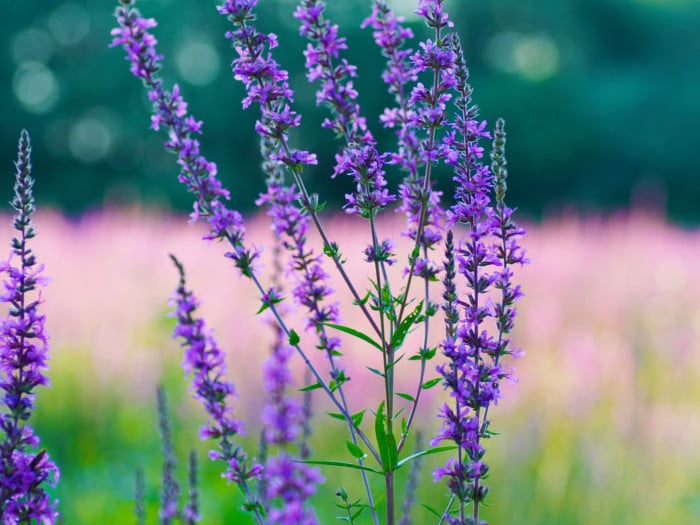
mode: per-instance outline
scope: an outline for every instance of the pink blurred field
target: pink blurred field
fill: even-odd
[[[568,499],[570,468],[565,459],[571,453],[585,457],[595,492],[627,482],[622,504],[639,505],[638,511],[652,522],[663,507],[641,498],[645,480],[657,479],[657,496],[671,502],[693,491],[700,465],[700,283],[697,269],[700,258],[700,232],[680,229],[655,216],[631,213],[605,218],[560,218],[529,226],[525,244],[533,263],[517,274],[527,295],[520,304],[515,339],[527,354],[515,364],[520,383],[506,386],[505,398],[494,414],[496,426],[503,432],[493,453],[505,463],[530,454],[536,442],[552,452],[541,457],[534,468],[533,493]],[[255,418],[260,402],[260,366],[268,351],[271,332],[255,315],[258,305],[251,283],[238,277],[222,254],[224,247],[200,241],[202,231],[181,217],[165,217],[137,210],[100,212],[73,223],[55,213],[38,214],[35,250],[52,281],[46,292],[44,310],[52,340],[52,367],[80,366],[95,390],[118,388],[124,397],[151,396],[166,361],[180,362],[177,344],[169,338],[168,303],[177,275],[166,254],[177,254],[188,270],[190,284],[204,303],[202,310],[224,349],[230,351],[230,373],[240,392],[239,413]],[[345,348],[353,408],[359,409],[381,389],[376,377],[363,368],[377,351],[366,345],[356,343]],[[357,255],[364,246],[364,225],[339,217],[328,222],[332,237],[338,240],[352,274],[360,280],[364,266]],[[270,246],[271,236],[263,216],[250,221],[249,240],[259,246]],[[412,391],[414,380],[410,369],[400,377],[403,391]],[[423,414],[428,417],[442,394],[435,388]],[[343,321],[363,329],[360,319],[344,309]],[[384,223],[382,228],[391,235],[400,225]],[[349,296],[343,291],[339,296],[347,306]],[[2,234],[9,239],[9,225]]]

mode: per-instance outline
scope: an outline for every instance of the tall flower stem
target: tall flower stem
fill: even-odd
[[[270,57],[264,58],[263,42],[267,42],[270,49],[276,46],[275,36],[258,34],[255,27],[245,22],[255,19],[252,9],[255,2],[243,5],[228,1],[218,7],[219,12],[228,16],[238,29],[229,34],[240,57],[234,63],[234,73],[246,86],[248,93],[244,106],[254,100],[260,102],[262,118],[255,126],[263,139],[263,146],[272,159],[276,159],[288,169],[299,191],[299,200],[321,235],[325,248],[332,246],[318,215],[318,204],[313,202],[301,177],[303,164],[315,163],[315,157],[305,152],[292,151],[289,145],[287,129],[298,125],[298,119],[284,101],[293,95],[286,82],[287,73],[278,69],[276,64]],[[289,215],[287,208],[289,204],[279,200],[281,188],[273,188],[268,183],[268,193],[263,200],[269,203],[272,208],[272,213],[281,224],[274,227],[290,236],[291,245],[297,252],[293,255],[295,269],[306,274],[315,272],[309,265],[308,257],[304,252],[304,226],[298,224],[304,217],[295,217],[294,224],[288,219],[281,219],[280,215]],[[321,345],[326,349],[331,369],[331,376],[336,382],[339,399],[345,413],[350,413],[333,348],[326,343],[330,340],[325,334],[326,328],[322,322],[311,322],[320,335]],[[381,337],[384,332],[379,329],[363,303],[343,267],[337,250],[325,251],[330,254],[344,281],[377,334]],[[367,476],[363,469],[362,475],[370,507],[374,515],[374,503]],[[319,312],[317,301],[304,298],[303,301],[310,310],[311,317],[315,318]],[[353,422],[347,422],[353,444],[358,445],[357,432]],[[270,175],[274,176],[275,168],[270,167]],[[257,96],[259,92],[269,93],[265,96]],[[358,463],[362,466],[364,461],[358,457]]]
[[[0,302],[7,304],[9,308],[8,316],[0,325],[0,388],[3,392],[2,401],[6,411],[0,415],[0,432],[4,435],[0,444],[0,514],[6,524],[27,523],[35,519],[49,525],[54,524],[58,514],[44,489],[45,483],[56,484],[60,473],[45,449],[38,450],[39,438],[28,423],[35,406],[35,387],[48,385],[48,380],[43,371],[47,368],[48,348],[48,336],[45,329],[45,317],[39,313],[38,306],[42,303],[41,290],[47,281],[42,275],[43,265],[38,264],[29,242],[36,234],[31,220],[35,209],[33,190],[34,180],[31,175],[31,147],[28,133],[24,129],[20,135],[12,206],[16,212],[12,225],[18,235],[11,242],[12,254],[9,262],[0,263],[0,272],[6,275]],[[19,266],[12,266],[12,258],[19,258]]]

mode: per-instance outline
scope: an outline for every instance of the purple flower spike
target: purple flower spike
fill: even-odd
[[[278,46],[277,37],[274,33],[265,34],[258,32],[255,26],[246,24],[255,20],[255,16],[252,11],[256,4],[257,0],[229,0],[217,7],[220,13],[227,16],[234,25],[236,30],[226,33],[239,57],[233,61],[232,67],[235,78],[244,84],[247,94],[243,101],[244,110],[254,103],[260,104],[261,118],[256,124],[256,131],[262,136],[275,140],[272,154],[274,160],[298,170],[303,164],[317,164],[316,155],[306,151],[290,149],[288,145],[288,133],[290,129],[299,127],[301,116],[291,109],[289,105],[293,99],[293,92],[288,83],[288,74],[272,57],[270,51]]]
[[[278,508],[272,508],[269,513],[269,523],[277,525],[317,525],[318,521],[312,509],[308,508],[307,501],[316,493],[316,484],[323,483],[324,479],[316,468],[296,462],[289,455],[281,454],[268,461],[266,469],[266,478],[268,482],[266,494],[268,501],[277,499],[281,500]]]
[[[528,262],[517,242],[525,232],[513,222],[511,209],[505,205],[506,179],[505,136],[503,119],[497,122],[492,152],[492,169],[482,163],[483,149],[478,145],[481,138],[490,136],[483,122],[478,122],[478,108],[472,104],[468,73],[459,39],[453,36],[452,44],[456,58],[457,117],[451,124],[452,130],[443,140],[449,163],[455,167],[455,204],[448,213],[449,224],[461,223],[468,228],[468,237],[455,249],[450,231],[446,248],[444,309],[447,334],[441,345],[448,362],[437,367],[454,402],[443,406],[438,414],[443,423],[432,444],[446,440],[454,442],[458,448],[457,460],[452,459],[434,472],[434,479],[447,478],[448,487],[460,503],[460,523],[466,522],[465,505],[473,504],[469,523],[479,523],[479,508],[490,489],[482,481],[488,472],[482,440],[490,437],[488,413],[501,397],[500,384],[505,379],[511,379],[511,373],[503,366],[501,359],[504,355],[519,356],[519,351],[513,349],[508,335],[512,329],[515,315],[514,304],[522,294],[519,287],[512,285],[512,265]],[[464,300],[458,300],[455,285],[457,274],[466,282],[468,293]],[[494,336],[493,329],[494,324],[498,333]]]
[[[31,149],[28,133],[23,130],[20,137],[12,206],[17,212],[12,225],[19,235],[12,240],[12,253],[10,261],[0,264],[0,269],[6,276],[0,301],[8,305],[9,313],[0,326],[0,388],[3,392],[2,400],[6,410],[0,417],[1,440],[0,445],[0,512],[4,524],[39,522],[49,525],[54,523],[58,517],[55,501],[51,502],[43,487],[45,482],[55,486],[59,477],[58,469],[44,449],[37,451],[39,439],[27,423],[35,406],[35,387],[48,385],[48,380],[42,371],[47,370],[48,336],[45,329],[45,317],[37,312],[41,301],[41,288],[48,282],[42,275],[44,265],[39,265],[28,243],[35,235],[31,219],[35,208],[32,188],[35,180],[31,177]],[[18,267],[11,264],[14,257],[19,259]]]
[[[234,249],[227,255],[245,276],[253,273],[253,263],[259,254],[244,247],[245,230],[242,217],[237,211],[228,209],[224,201],[229,199],[229,191],[223,187],[217,176],[217,166],[200,154],[200,143],[193,135],[201,134],[201,123],[188,113],[188,107],[181,94],[179,86],[175,85],[171,92],[164,89],[162,80],[157,76],[162,58],[156,51],[157,39],[147,30],[157,26],[153,19],[144,19],[137,9],[133,8],[131,0],[122,0],[115,13],[119,26],[112,30],[113,39],[110,47],[122,45],[127,54],[126,59],[132,64],[130,72],[142,79],[153,105],[152,127],[156,130],[164,127],[169,135],[164,147],[178,156],[178,164],[181,170],[179,180],[196,198],[191,216],[192,221],[203,219],[209,224],[210,232],[204,239],[228,240]]]
[[[390,202],[397,199],[387,191],[383,169],[386,159],[376,150],[376,141],[367,127],[365,118],[361,116],[360,109],[352,79],[357,76],[356,66],[349,64],[344,58],[337,64],[340,51],[347,48],[345,38],[338,36],[338,26],[323,18],[324,4],[318,0],[304,0],[294,13],[294,17],[301,21],[300,34],[311,40],[304,54],[306,58],[307,77],[310,82],[319,81],[320,86],[316,93],[317,105],[325,104],[331,109],[332,117],[324,120],[322,127],[334,130],[338,137],[345,137],[346,144],[336,156],[336,165],[333,176],[343,173],[350,175],[358,184],[356,192],[346,195],[346,211],[371,219]]]
[[[210,451],[209,458],[222,460],[228,465],[224,477],[237,484],[246,492],[247,480],[261,476],[262,467],[254,463],[249,467],[246,453],[231,440],[238,434],[242,434],[244,430],[242,422],[234,418],[230,401],[236,394],[234,384],[223,379],[226,372],[225,355],[207,329],[203,319],[195,317],[198,301],[186,287],[184,269],[182,265],[175,257],[171,256],[180,273],[180,284],[176,291],[173,301],[176,308],[175,315],[178,322],[173,336],[180,338],[185,353],[182,367],[191,381],[191,392],[193,397],[202,403],[210,418],[200,429],[200,438],[217,440],[220,448]]]
[[[294,398],[287,395],[287,391],[292,381],[291,372],[288,366],[288,362],[294,350],[285,341],[280,329],[276,326],[277,334],[276,341],[271,354],[264,364],[263,370],[264,374],[264,388],[270,398],[262,411],[262,421],[265,426],[265,439],[268,444],[284,445],[295,442],[300,432],[300,425],[303,415],[303,409],[300,403]]]

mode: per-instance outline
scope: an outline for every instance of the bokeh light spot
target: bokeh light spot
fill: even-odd
[[[68,137],[68,145],[69,149],[74,156],[81,161],[89,163],[101,160],[107,155],[111,146],[113,139],[109,127],[100,119],[93,117],[86,117],[79,120],[71,127]]]
[[[45,31],[34,27],[30,27],[16,35],[11,44],[11,52],[13,59],[18,66],[25,62],[33,62],[46,63],[51,59],[55,47],[55,43],[51,36]]]
[[[559,48],[551,37],[545,34],[526,34],[504,31],[495,35],[488,41],[484,52],[486,61],[494,68],[510,74],[517,74],[531,81],[544,81],[557,73],[560,63],[560,55]]]
[[[89,13],[81,5],[74,3],[63,3],[51,12],[48,21],[48,27],[51,33],[57,42],[64,46],[72,46],[78,44],[88,33],[91,21]]]
[[[393,10],[397,16],[402,16],[408,21],[412,21],[417,20],[421,18],[420,16],[414,13],[417,3],[413,0],[390,0],[388,3]]]
[[[47,113],[53,109],[58,99],[59,93],[58,83],[55,76],[52,71],[43,64],[38,62],[25,62],[18,67],[14,74],[12,83],[15,96],[27,111],[37,114]]]
[[[176,53],[176,66],[181,77],[188,83],[198,86],[204,86],[209,84],[215,80],[219,73],[221,68],[221,60],[218,52],[209,42],[201,40],[192,40],[182,45]]]

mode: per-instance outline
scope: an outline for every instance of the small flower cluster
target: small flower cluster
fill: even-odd
[[[35,406],[35,388],[49,384],[44,372],[47,368],[48,348],[48,336],[45,329],[45,317],[39,313],[38,308],[42,301],[40,291],[47,281],[42,275],[43,265],[39,265],[28,241],[36,237],[31,218],[35,210],[33,191],[34,180],[31,175],[31,147],[28,133],[23,130],[20,139],[12,206],[17,212],[12,225],[19,235],[12,240],[12,256],[19,259],[19,266],[12,266],[11,261],[0,264],[0,271],[5,274],[4,292],[0,297],[0,301],[9,306],[9,314],[0,326],[0,388],[3,392],[2,401],[6,411],[0,414],[0,428],[2,435],[0,446],[0,512],[4,524],[39,522],[52,525],[57,520],[56,502],[52,502],[42,486],[46,483],[55,485],[60,474],[45,449],[38,450],[39,438],[27,422]],[[34,291],[38,296],[32,297]]]

